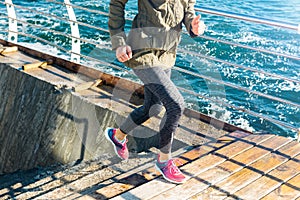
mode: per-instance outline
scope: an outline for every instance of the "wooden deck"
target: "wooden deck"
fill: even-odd
[[[87,169],[73,176],[74,178],[68,179],[68,174],[59,172],[48,177],[39,179],[28,184],[15,182],[9,186],[0,189],[0,199],[111,199],[124,199],[128,200],[141,199],[200,199],[216,200],[223,199],[261,199],[265,200],[272,199],[284,199],[288,200],[295,199],[300,200],[300,144],[291,139],[270,134],[264,134],[258,135],[250,134],[239,131],[236,131],[222,137],[215,141],[211,141],[192,150],[179,155],[180,164],[180,168],[189,178],[186,183],[178,185],[167,182],[158,174],[154,171],[153,162],[149,163],[144,163],[138,167],[124,173],[118,168],[109,166],[106,168],[102,168],[95,166],[95,170],[87,174]],[[103,176],[104,171],[109,172],[107,176]]]
[[[113,198],[114,200],[121,199],[207,199],[271,199],[285,199],[290,200],[300,197],[300,144],[290,139],[269,134],[259,135],[250,135],[239,132],[236,132],[221,138],[216,142],[207,144],[184,154],[179,157],[183,164],[180,169],[191,177],[186,183],[179,185],[169,183],[164,181],[161,177],[153,179],[149,178],[147,182],[136,187],[130,187],[130,190]],[[114,190],[109,190],[113,186],[109,186],[96,191],[95,194],[109,195],[109,197],[114,196]],[[125,188],[133,184],[128,183],[118,186],[121,188]]]
[[[283,199],[287,200],[300,199],[300,144],[291,139],[270,134],[255,135],[237,131],[230,134],[223,136],[214,142],[210,142],[186,152],[179,156],[181,163],[180,169],[190,177],[185,184],[174,184],[167,182],[158,174],[154,170],[153,161],[139,164],[127,172],[120,169],[126,162],[118,162],[117,166],[100,167],[97,163],[89,165],[82,169],[71,169],[72,174],[59,171],[46,177],[36,179],[36,174],[34,177],[35,181],[29,183],[14,181],[5,188],[0,189],[0,199],[37,199],[41,200],[60,199],[78,199],[82,200],[109,199],[119,200],[124,199],[128,200],[147,199],[161,199],[218,200],[225,199],[274,200]]]

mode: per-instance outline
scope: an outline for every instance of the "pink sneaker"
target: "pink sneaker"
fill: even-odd
[[[171,159],[164,163],[159,162],[159,156],[155,165],[156,169],[160,172],[167,181],[174,183],[181,184],[179,183],[184,183],[186,180],[186,178],[180,170],[176,165],[174,161],[175,161],[175,159]]]
[[[127,143],[127,139],[123,144],[117,141],[115,137],[116,129],[112,128],[107,128],[105,131],[105,137],[106,137],[108,141],[110,141],[114,148],[116,155],[122,159],[127,160],[129,156],[129,154],[128,149],[126,143]]]

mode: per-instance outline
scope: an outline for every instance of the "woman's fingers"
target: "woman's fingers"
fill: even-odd
[[[129,59],[133,58],[132,57],[132,52],[131,47],[127,45],[126,48],[126,52]]]
[[[124,62],[130,59],[131,57],[132,59],[132,54],[131,47],[127,45],[123,45],[125,46],[121,46],[116,49],[116,55],[117,59],[121,62]]]
[[[201,35],[203,34],[206,28],[206,26],[203,21],[200,21],[198,29],[198,34]]]
[[[196,35],[200,35],[204,33],[206,27],[203,21],[200,20],[201,16],[199,15],[195,17],[192,22],[192,32]]]
[[[195,17],[192,22],[192,26],[195,25],[199,24],[199,23],[201,16],[202,15],[199,15]]]

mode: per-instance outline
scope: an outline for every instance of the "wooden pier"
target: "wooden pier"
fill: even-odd
[[[145,183],[115,197],[112,199],[181,199],[254,199],[269,199],[284,199],[289,200],[298,198],[300,194],[300,144],[287,138],[277,136],[269,134],[263,135],[251,135],[235,132],[219,139],[216,143],[204,145],[180,156],[180,159],[183,164],[181,170],[192,177],[185,183],[180,185],[172,184],[164,181],[161,177],[149,180]],[[96,191],[93,195],[102,194],[108,189],[104,188]]]
[[[199,130],[186,129],[182,133],[194,135],[207,139],[205,144],[198,143],[197,147],[193,146],[175,155],[180,162],[180,169],[190,178],[183,184],[173,184],[165,181],[154,169],[154,156],[144,160],[139,160],[139,155],[132,157],[127,161],[105,161],[89,163],[82,167],[75,165],[66,170],[58,170],[39,172],[35,172],[21,179],[22,173],[0,176],[0,199],[116,199],[134,200],[139,199],[200,199],[216,200],[223,199],[261,199],[265,200],[272,199],[300,199],[300,144],[292,139],[270,134],[251,134],[238,130],[234,131],[230,125],[200,116],[197,123],[195,117],[191,120],[182,123],[182,130],[184,125],[193,127],[200,121],[210,122],[206,126],[221,124],[228,134],[218,137],[211,137],[203,132],[203,126],[198,126]],[[71,81],[77,91],[86,90],[90,87],[94,87],[93,94],[98,91],[94,86],[100,77],[107,83],[117,82],[114,78],[91,69],[80,69],[91,78],[85,82]],[[65,76],[71,76],[65,69],[58,71],[56,67],[48,66],[47,73],[52,72],[53,79],[62,78],[61,71],[65,72]],[[73,64],[65,67],[78,72],[81,66]],[[42,77],[44,69],[34,71],[29,75],[38,75]],[[64,60],[51,57],[59,66]],[[215,128],[207,131],[212,134],[219,131]],[[45,61],[51,56],[40,55]],[[129,162],[131,166],[125,170],[124,166]],[[7,56],[2,59],[13,58]],[[136,85],[135,90],[140,89]],[[122,84],[123,88],[128,85]]]
[[[270,134],[255,135],[237,131],[230,134],[223,136],[214,142],[210,142],[182,154],[178,156],[181,163],[180,168],[185,174],[189,175],[189,179],[183,184],[174,184],[167,182],[158,174],[154,171],[153,162],[142,163],[140,166],[128,171],[122,173],[115,167],[101,168],[87,174],[82,172],[88,172],[89,166],[74,173],[77,178],[67,181],[69,176],[62,172],[58,172],[50,177],[46,177],[34,183],[28,185],[20,186],[19,191],[15,189],[16,194],[15,199],[80,199],[84,200],[97,199],[112,199],[116,200],[123,199],[129,200],[142,199],[168,199],[172,200],[176,199],[180,200],[185,199],[212,200],[229,199],[256,199],[271,200],[284,199],[288,200],[300,198],[300,143],[287,138]],[[12,187],[0,190],[0,198],[8,199],[9,190],[17,186],[10,185]],[[109,168],[114,170],[110,177],[105,178],[100,174],[105,170],[109,170]],[[124,160],[118,166],[124,165]]]

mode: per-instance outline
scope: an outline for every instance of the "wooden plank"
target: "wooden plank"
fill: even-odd
[[[241,169],[245,166],[253,162],[263,156],[269,153],[272,149],[272,148],[277,146],[277,148],[290,141],[289,139],[278,138],[276,137],[271,137],[269,134],[269,139],[253,148],[250,149],[236,156],[231,159],[224,162],[219,165],[208,170],[189,180],[186,184],[177,186],[155,197],[154,199],[160,199],[164,198],[173,199],[182,199],[187,198],[202,191],[207,188],[211,185],[227,177],[234,172]]]
[[[185,164],[192,161],[196,159],[204,156],[211,152],[232,142],[240,139],[249,135],[248,133],[237,131],[224,136],[223,136],[216,141],[211,143],[210,142],[203,145],[190,151],[185,153],[179,157],[181,164]],[[95,192],[95,196],[99,195],[99,199],[101,197],[111,198],[122,193],[127,191],[132,188],[132,184],[119,180],[117,180],[118,182],[113,183],[105,187],[99,189]],[[151,167],[147,169],[142,171],[141,173],[144,178],[150,181],[157,177],[158,173],[156,173],[153,167]],[[142,184],[145,182],[141,179],[140,184],[136,183],[136,185]]]
[[[248,136],[242,139],[228,145],[220,149],[226,148],[227,150],[219,151],[222,152],[222,156],[214,154],[209,154],[198,159],[180,168],[186,174],[190,176],[195,176],[202,172],[207,170],[225,161],[227,157],[232,157],[252,147],[255,142],[259,143],[266,140],[271,137],[274,137],[271,135],[260,135],[254,138],[252,135],[248,135]],[[113,199],[121,199],[133,197],[133,196],[140,199],[148,198],[152,198],[167,190],[176,186],[176,184],[172,184],[156,179],[147,183],[135,188]],[[153,186],[150,184],[157,184],[156,181],[160,181],[161,183],[160,187],[163,187],[160,189],[152,190],[148,188]],[[191,178],[186,184],[180,185],[183,187],[188,186],[189,181],[196,181]]]
[[[116,197],[112,198],[112,200],[124,200],[122,199],[129,200],[127,199],[133,200],[148,199],[154,196],[153,195],[153,194],[160,193],[165,191],[172,187],[173,187],[174,184],[169,182],[163,181],[162,181],[159,179],[155,179],[151,181],[146,183],[139,187],[133,189],[127,192]]]
[[[236,198],[232,197],[228,196],[230,197],[225,198],[225,200],[236,200]]]
[[[101,79],[97,79],[97,80],[86,82],[78,85],[72,88],[74,92],[75,91],[76,92],[89,89],[89,88],[96,87],[103,82],[102,81]]]
[[[282,182],[286,181],[300,173],[300,162],[293,159],[279,166],[266,175],[256,180],[240,190],[233,195],[237,196],[243,199],[257,199],[261,198],[272,191],[278,187],[282,184]],[[300,159],[300,155],[299,155],[294,159]],[[299,142],[298,145],[300,146]]]
[[[275,153],[273,153],[257,161],[251,165],[247,168],[235,173],[221,182],[215,185],[225,191],[227,191],[231,193],[236,191],[254,180],[260,177],[262,172],[263,173],[268,172],[287,160],[288,159],[283,156],[279,155]],[[283,145],[290,141],[288,138],[277,137],[269,141],[273,142],[273,145],[271,142],[270,146],[265,146],[266,148],[270,148],[277,149]],[[257,151],[257,155],[264,152],[264,150],[259,147],[257,147],[252,149],[254,153]],[[243,161],[242,160],[247,157],[242,158],[244,154],[240,156],[240,161]],[[290,145],[286,145],[281,148],[287,148],[285,147]],[[292,154],[288,156],[294,156],[296,155]],[[279,147],[275,148],[276,144]],[[269,151],[266,153],[270,153]]]
[[[222,192],[219,190],[214,189],[216,188],[210,187],[205,190],[197,194],[192,196],[193,197],[187,198],[190,200],[220,200],[225,199],[227,197],[227,193],[223,192]]]
[[[17,51],[18,51],[18,47],[16,46],[13,46],[9,47],[0,47],[0,54],[3,55],[9,53],[13,53]]]
[[[254,146],[254,144],[258,144],[264,141],[270,139],[268,138],[274,137],[274,135],[266,134],[258,135],[254,135],[254,134],[246,137],[246,138],[236,142],[231,145],[226,146],[215,152],[215,154],[229,158],[241,153],[246,150]],[[249,147],[247,148],[243,148],[241,152],[240,146]]]
[[[103,181],[103,178],[108,179],[120,174],[120,172],[110,168],[104,168],[102,169],[91,173],[84,176],[80,175],[76,179],[69,182],[64,179],[60,180],[64,184],[60,184],[51,191],[47,193],[40,195],[39,195],[38,199],[51,199],[55,197],[54,199],[62,199],[72,195],[77,195],[79,192],[91,187],[100,182]],[[107,176],[103,177],[103,174],[107,174]],[[73,176],[72,174],[71,177]]]
[[[290,200],[295,199],[298,197],[300,197],[300,174],[299,174],[282,185],[275,190],[273,191],[263,198],[260,200],[275,200],[273,199],[280,200]]]
[[[22,69],[26,71],[29,70],[39,68],[46,68],[47,66],[48,65],[53,64],[53,60],[49,59],[49,60],[41,62],[32,63],[28,64],[24,64],[22,67]]]
[[[287,156],[293,157],[296,156],[300,149],[298,147],[298,151],[296,151],[295,145],[298,146],[297,144],[293,142],[289,142],[289,143],[281,147],[278,152],[274,152],[265,156],[252,164],[248,167],[241,170],[231,175],[220,182],[214,185],[207,189],[214,194],[214,193],[218,194],[220,190],[223,193],[233,193],[247,185],[262,176],[263,174],[268,172],[280,165],[288,160]],[[197,197],[201,198],[202,194],[200,193],[192,197],[197,199]],[[289,152],[289,154],[283,155],[277,153],[280,152]],[[287,138],[282,138],[282,140],[289,141]],[[275,138],[281,139],[279,136]],[[203,191],[206,192],[208,191]]]
[[[142,85],[138,83],[128,80],[114,76],[110,74],[105,73],[93,68],[78,64],[49,54],[43,53],[21,45],[13,43],[0,39],[0,44],[7,46],[13,46],[17,47],[20,52],[25,53],[33,57],[36,57],[40,59],[45,60],[52,59],[54,64],[74,72],[82,74],[94,79],[102,79],[105,85],[109,85],[114,87],[118,87],[122,90],[133,92],[141,97],[144,95],[144,89]],[[193,110],[186,108],[184,113],[188,116],[198,119],[207,123],[213,125],[229,132],[237,131],[242,131],[250,133],[246,130],[240,128],[227,123],[222,122],[209,116]]]

